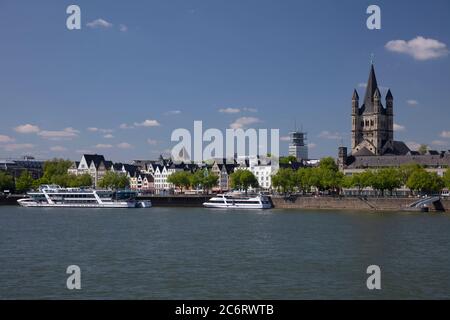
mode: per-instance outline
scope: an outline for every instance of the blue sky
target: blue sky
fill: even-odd
[[[32,154],[39,158],[62,157],[77,160],[82,152],[97,152],[117,161],[154,158],[174,145],[169,138],[174,128],[192,129],[194,120],[202,120],[204,128],[227,129],[229,125],[260,128],[280,128],[280,136],[286,136],[296,123],[308,132],[311,157],[335,156],[340,143],[350,144],[351,95],[355,87],[362,97],[369,70],[371,53],[375,54],[375,67],[380,87],[391,88],[395,101],[396,138],[412,145],[425,143],[438,150],[450,149],[450,57],[447,52],[450,42],[450,4],[449,0],[421,1],[269,1],[261,0],[205,1],[10,1],[0,0],[0,154],[1,158]],[[66,7],[74,3],[81,7],[82,30],[69,31],[66,27]],[[382,30],[368,30],[366,9],[372,3],[381,7]],[[281,141],[281,153],[286,155],[288,142]]]

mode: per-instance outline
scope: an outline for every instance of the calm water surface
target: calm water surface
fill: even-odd
[[[142,299],[300,299],[375,299],[394,298],[399,299],[450,298],[450,214],[390,213],[273,210],[265,211],[229,211],[193,208],[112,209],[37,209],[14,207],[0,207],[0,299],[28,298],[63,299],[99,298]],[[375,292],[366,289],[366,267],[374,263],[382,268],[382,290]],[[66,290],[66,267],[73,264],[81,268],[81,291]]]

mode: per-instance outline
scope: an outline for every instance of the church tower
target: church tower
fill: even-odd
[[[365,96],[361,107],[359,107],[359,97],[357,91],[354,90],[352,101],[352,154],[365,156],[372,155],[382,155],[388,152],[394,153],[393,118],[393,96],[390,89],[386,96],[386,108],[383,106],[381,94],[378,85],[373,64],[372,63],[367,83]]]

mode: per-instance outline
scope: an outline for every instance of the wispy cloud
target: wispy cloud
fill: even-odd
[[[282,136],[281,138],[280,136],[280,141],[290,141],[290,139],[291,141],[290,136]]]
[[[66,147],[60,146],[54,146],[50,147],[51,152],[52,151],[59,152],[66,151],[67,149]]]
[[[250,125],[260,123],[263,121],[258,118],[254,117],[242,117],[237,119],[232,123],[230,124],[230,128],[235,129],[247,128]]]
[[[113,147],[113,145],[109,144],[98,144],[94,146],[94,148],[103,149],[108,149]]]
[[[242,111],[238,108],[221,108],[218,110],[220,113],[233,114],[238,113]]]
[[[78,137],[79,131],[74,129],[74,128],[69,127],[62,130],[58,131],[43,130],[38,132],[37,134],[42,137],[46,139],[53,140],[69,140]]]
[[[94,127],[91,127],[87,128],[88,131],[93,132],[107,133],[111,133],[115,130],[109,129],[105,129]]]
[[[77,137],[80,132],[77,130],[71,127],[66,128],[62,130],[57,131],[47,130],[41,130],[38,126],[30,124],[23,124],[25,125],[20,125],[14,128],[15,131],[22,134],[36,134],[41,137],[45,139],[56,140],[71,139]]]
[[[15,141],[15,139],[10,137],[6,135],[0,135],[0,143],[10,143]]]
[[[107,139],[111,139],[115,137],[111,134],[107,134],[103,136],[103,137]]]
[[[395,123],[394,123],[393,127],[394,131],[398,132],[405,131],[406,129],[406,127],[402,125]]]
[[[130,149],[134,147],[131,144],[124,142],[117,144],[117,147],[121,149]]]
[[[433,140],[432,143],[432,145],[436,146],[440,146],[440,147],[444,146],[448,146],[449,145],[449,141],[437,140]]]
[[[332,140],[338,140],[343,138],[343,134],[342,134],[338,132],[334,132],[326,131],[327,130],[323,131],[317,136],[320,138]]]
[[[317,144],[315,143],[309,143],[308,146],[309,149],[313,149],[317,147]]]
[[[13,151],[27,149],[31,149],[35,147],[33,144],[27,143],[24,143],[20,144],[8,144],[3,147],[6,151]]]
[[[15,131],[19,133],[26,134],[37,133],[41,130],[40,129],[38,126],[30,124],[23,124],[25,125],[20,125],[14,128]]]
[[[408,41],[402,40],[393,40],[386,43],[385,48],[390,51],[398,53],[406,54],[411,56],[415,59],[421,61],[427,60],[434,59],[446,56],[449,54],[449,51],[446,44],[434,39],[429,38],[425,38],[421,36],[417,36],[417,37]]]
[[[135,127],[130,125],[129,125],[125,123],[123,123],[118,127],[121,129],[132,129]]]
[[[137,122],[134,123],[134,126],[141,127],[151,127],[160,126],[160,123],[156,120],[148,119],[144,121],[139,123]]]
[[[239,108],[235,108],[229,107],[227,108],[221,108],[217,111],[221,112],[219,113],[234,114],[242,112],[247,112],[254,113],[258,112],[258,109],[256,108],[249,107]]]
[[[97,19],[87,23],[86,26],[90,27],[91,28],[101,28],[105,29],[110,28],[114,25],[113,24],[101,18]]]
[[[128,31],[128,27],[126,25],[122,24],[120,24],[119,27],[119,31],[123,32],[127,32]]]
[[[416,106],[419,105],[419,102],[416,100],[411,99],[406,101],[408,105],[412,106]]]
[[[180,110],[171,110],[166,112],[163,114],[167,116],[173,115],[177,115],[182,113],[181,112]]]
[[[155,145],[159,142],[157,140],[149,138],[148,140],[147,138],[147,143],[150,145]]]

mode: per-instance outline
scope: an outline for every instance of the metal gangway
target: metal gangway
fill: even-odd
[[[414,202],[407,207],[412,208],[424,208],[429,206],[427,205],[433,204],[436,202],[440,201],[440,196],[433,196],[429,197],[423,198]]]

